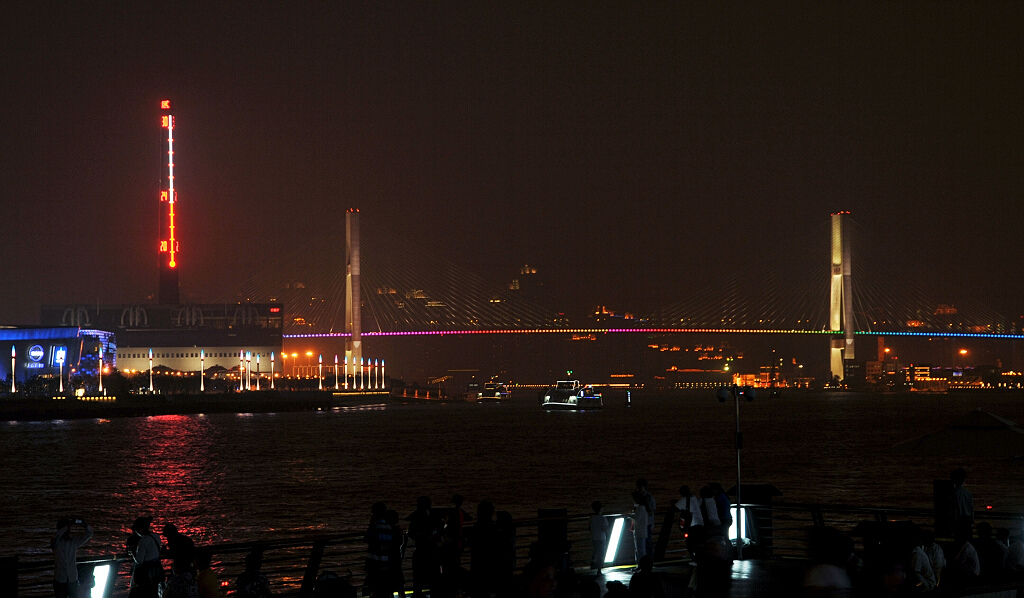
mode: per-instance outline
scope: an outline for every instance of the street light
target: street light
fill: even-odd
[[[307,361],[307,368],[306,372],[307,374],[306,376],[307,378],[311,376],[311,358],[314,352],[310,351],[306,351]]]
[[[271,387],[272,391],[275,387],[274,374],[274,369],[275,355],[272,351],[270,355],[271,363]]]
[[[257,353],[256,358],[256,390],[259,391],[260,389],[260,355],[261,354]]]
[[[201,365],[200,371],[201,375],[201,386],[200,391],[205,393],[205,368],[204,364],[205,360],[205,350],[201,349],[200,355]]]
[[[298,353],[294,351],[291,355],[293,359],[293,376],[298,376],[294,373],[297,371],[297,361]]]
[[[15,382],[16,364],[16,349],[14,345],[12,345],[11,354],[11,394],[16,392]]]
[[[55,351],[55,360],[59,366],[59,391],[62,395],[64,391],[63,382],[63,367],[66,357],[66,353],[65,349],[61,348],[57,348]]]
[[[335,391],[339,390],[338,369],[339,357],[336,353],[334,360],[335,387]]]
[[[103,348],[102,343],[100,344],[98,357],[99,355],[98,381],[98,392],[105,395],[103,387],[102,379],[103,367]]]
[[[318,357],[318,390],[323,390],[323,386],[322,381],[323,383],[322,368],[322,353]]]
[[[742,560],[742,551],[743,537],[745,530],[743,525],[745,521],[741,495],[741,452],[743,441],[740,425],[739,397],[744,396],[748,402],[753,401],[756,395],[755,389],[749,386],[741,387],[733,383],[732,387],[724,386],[719,388],[717,396],[720,402],[724,402],[731,396],[735,403],[735,420],[736,424],[735,441],[737,476],[737,529],[736,535],[737,549],[737,560]]]
[[[149,352],[149,390],[152,394],[154,392],[153,375],[153,351],[150,347]]]

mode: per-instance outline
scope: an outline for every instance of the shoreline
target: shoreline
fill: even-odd
[[[47,421],[69,419],[113,418],[216,413],[261,413],[309,411],[372,404],[388,398],[387,391],[372,392],[290,391],[267,390],[223,393],[130,395],[122,396],[50,397],[45,396],[0,398],[0,421]]]

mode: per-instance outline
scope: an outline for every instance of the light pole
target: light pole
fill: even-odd
[[[380,365],[381,388],[383,389],[384,387],[383,385],[385,381],[385,360],[381,358]]]
[[[101,342],[99,350],[98,358],[99,356],[98,379],[98,392],[105,395],[103,387],[102,375],[103,371],[103,347]]]
[[[63,394],[64,390],[63,383],[63,366],[65,359],[65,354],[63,350],[57,349],[56,353],[55,358],[59,366],[59,393]]]
[[[271,387],[272,391],[275,387],[274,374],[274,368],[275,356],[273,351],[270,355],[271,363],[271,378],[270,376]]]
[[[344,372],[345,376],[344,389],[348,391],[348,359],[347,354],[344,360]]]
[[[200,391],[205,393],[205,368],[204,364],[205,358],[205,351],[201,349],[200,355],[201,365],[200,369],[201,379],[201,386]]]
[[[360,357],[359,376],[359,390],[364,390],[364,358]]]
[[[297,361],[298,353],[294,352],[291,355],[293,359],[293,376],[298,377],[296,374],[297,368]]]
[[[252,390],[252,385],[251,383],[252,379],[252,367],[251,369],[252,356],[251,352],[246,352],[246,390]]]
[[[260,389],[260,355],[261,354],[257,353],[256,358],[256,390],[259,391]]]
[[[323,390],[322,364],[322,353],[318,357],[318,390]]]
[[[334,363],[335,385],[335,390],[339,390],[338,371],[338,367],[339,361],[337,353],[335,356]]]
[[[737,560],[742,560],[742,549],[744,530],[745,514],[742,504],[741,492],[742,487],[741,480],[741,451],[743,443],[742,434],[740,430],[739,405],[739,400],[742,395],[748,402],[753,401],[756,395],[755,389],[749,386],[743,387],[734,384],[730,387],[724,386],[720,388],[717,395],[720,402],[724,402],[731,396],[735,403],[735,420],[736,424],[735,441],[737,477],[737,502],[736,525]]]
[[[11,394],[16,392],[15,382],[16,362],[16,347],[12,344],[11,355]]]
[[[306,374],[306,378],[311,377],[311,358],[313,353],[312,351],[308,351],[306,352],[307,360],[307,369],[305,370]]]
[[[149,352],[149,390],[152,394],[154,392],[153,375],[153,351],[150,347]]]
[[[239,391],[244,391],[244,373],[245,369],[244,354],[244,350],[240,350],[239,359],[240,357],[239,374]]]

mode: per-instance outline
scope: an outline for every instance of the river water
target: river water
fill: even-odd
[[[391,404],[302,413],[167,416],[123,419],[0,423],[0,555],[49,556],[48,541],[58,517],[78,514],[91,522],[97,536],[79,552],[83,557],[120,553],[131,522],[140,514],[154,514],[156,530],[169,520],[200,543],[292,537],[315,531],[361,531],[371,503],[382,499],[404,516],[413,509],[416,496],[426,494],[442,505],[456,492],[465,495],[468,509],[484,498],[517,517],[535,516],[537,507],[565,507],[572,513],[587,513],[591,500],[602,500],[610,513],[625,508],[636,477],[647,476],[660,506],[673,499],[680,484],[697,487],[715,480],[730,488],[735,482],[734,403],[720,403],[710,391],[669,397],[634,394],[631,408],[622,397],[612,395],[603,411],[545,413],[531,392],[503,404]],[[965,395],[893,396],[842,394],[799,394],[758,400],[740,405],[745,442],[742,465],[744,483],[772,483],[784,493],[778,501],[930,508],[933,479],[946,478],[953,467],[965,466],[977,505],[992,505],[1000,511],[1024,510],[1022,462],[1010,459],[896,455],[889,450],[894,443],[934,431],[977,407],[1024,423],[1024,395],[979,392]]]

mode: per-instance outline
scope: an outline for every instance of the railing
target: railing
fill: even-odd
[[[244,570],[245,555],[256,551],[263,555],[263,573],[267,575],[276,596],[310,598],[318,575],[331,571],[358,587],[363,582],[366,548],[362,532],[265,541],[215,544],[203,547],[213,554],[213,567],[229,597],[234,593],[234,581]],[[930,529],[934,516],[931,510],[786,503],[771,505],[743,504],[749,528],[744,533],[744,555],[753,558],[808,559],[808,532],[815,527],[830,526],[852,535],[865,522],[912,521]],[[526,563],[529,549],[542,535],[564,537],[571,545],[570,556],[579,571],[589,567],[592,546],[589,535],[590,514],[580,514],[516,520],[517,568]],[[52,560],[22,561],[16,557],[0,559],[0,596],[20,597],[52,596]],[[677,527],[678,516],[673,508],[659,510],[655,517],[655,560],[660,563],[680,563],[689,561],[682,532]],[[104,566],[109,575],[98,574],[92,598],[121,598],[127,595],[131,565],[130,559],[123,556],[108,556],[79,561],[79,565],[94,565],[101,574]],[[606,514],[611,519],[624,518],[623,533],[611,567],[635,564],[628,514]],[[990,522],[995,527],[1010,527],[1024,520],[1024,513],[981,512],[978,519]],[[411,547],[403,561],[407,588],[411,585]],[[469,557],[468,549],[463,555],[465,567]]]

